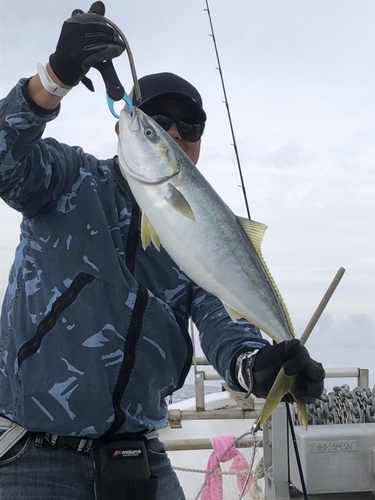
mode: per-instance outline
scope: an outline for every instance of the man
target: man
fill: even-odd
[[[46,124],[58,115],[62,98],[83,79],[90,68],[121,54],[125,47],[113,29],[103,21],[104,5],[97,1],[86,15],[78,10],[64,24],[57,46],[46,67],[38,66],[38,74],[29,79],[22,78],[0,104],[0,194],[7,204],[22,213],[21,236],[2,309],[0,345],[0,488],[0,497],[9,500],[93,500],[132,499],[153,500],[183,500],[183,494],[156,431],[164,426],[167,413],[165,398],[182,385],[191,365],[192,348],[187,328],[190,315],[199,329],[202,347],[209,360],[232,387],[265,397],[284,362],[286,371],[297,374],[297,397],[309,403],[322,392],[324,370],[297,341],[270,346],[257,328],[245,321],[232,322],[218,300],[200,288],[183,273],[162,249],[159,254],[152,246],[142,251],[139,233],[139,210],[125,180],[120,173],[117,159],[99,160],[76,147],[70,147],[50,138],[42,139]],[[206,117],[198,91],[187,81],[169,72],[140,78],[143,109],[164,127],[195,164],[198,160]]]

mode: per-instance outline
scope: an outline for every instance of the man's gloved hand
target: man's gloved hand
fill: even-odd
[[[85,13],[78,9],[74,10],[70,18],[64,22],[55,52],[50,56],[49,61],[51,68],[59,79],[65,84],[69,86],[76,86],[92,66],[98,63],[106,60],[110,60],[122,54],[125,49],[124,43],[113,28],[105,22],[103,18],[105,11],[104,2],[98,1],[91,6],[89,13]]]
[[[242,377],[255,396],[262,398],[266,398],[281,367],[284,366],[285,373],[290,376],[297,375],[294,394],[295,398],[307,404],[312,403],[322,394],[324,386],[324,381],[325,373],[321,363],[317,362],[311,358],[306,348],[302,345],[298,339],[294,339],[290,341],[286,341],[273,345],[266,346],[259,350],[252,358],[244,357],[242,363]],[[287,401],[294,400],[288,396],[283,399]]]

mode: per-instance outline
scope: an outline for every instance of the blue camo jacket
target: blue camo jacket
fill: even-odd
[[[192,349],[187,324],[191,316],[199,331],[203,351],[215,368],[232,387],[239,389],[233,375],[235,360],[241,352],[264,346],[267,342],[256,327],[244,321],[232,322],[218,299],[204,291],[185,275],[162,249],[160,253],[151,246],[144,251],[141,247],[139,233],[139,210],[127,184],[116,166],[116,159],[99,160],[79,148],[62,144],[51,138],[42,138],[47,123],[58,115],[59,108],[50,112],[42,110],[26,94],[27,79],[21,79],[6,97],[0,101],[0,195],[8,205],[22,214],[21,233],[2,308],[0,338],[0,414],[33,431],[97,438],[107,433],[131,433],[162,428],[167,417],[166,396],[182,386],[191,365]]]

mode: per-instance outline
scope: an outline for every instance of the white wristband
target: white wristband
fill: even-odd
[[[39,75],[42,85],[46,91],[53,95],[60,97],[65,97],[71,89],[69,88],[61,88],[58,84],[54,82],[48,73],[46,67],[40,63],[37,63],[37,71]]]

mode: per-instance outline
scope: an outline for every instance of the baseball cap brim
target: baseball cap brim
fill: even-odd
[[[202,98],[196,88],[184,79],[172,73],[158,73],[145,76],[139,79],[139,84],[141,93],[142,101],[139,107],[143,109],[155,102],[162,100],[169,100],[179,102],[189,107],[195,114],[200,123],[206,122],[206,114],[203,108]],[[131,92],[133,105],[138,105],[136,100],[134,91]]]

